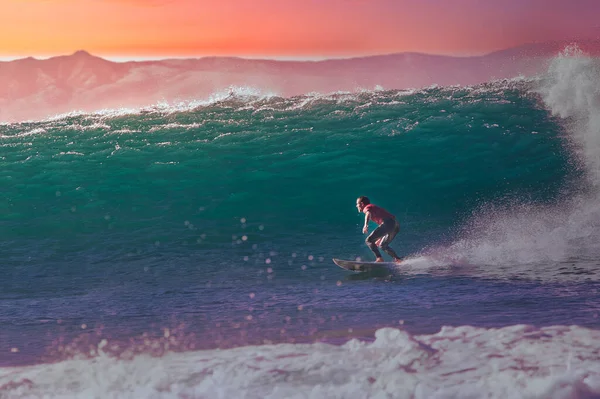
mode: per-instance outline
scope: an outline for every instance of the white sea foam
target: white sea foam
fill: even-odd
[[[340,105],[349,102],[359,102],[357,109],[367,109],[383,100],[385,104],[392,105],[401,103],[396,101],[389,102],[390,92],[378,87],[371,89],[357,89],[353,91],[313,92],[294,97],[280,97],[278,93],[274,91],[265,90],[252,86],[237,86],[233,85],[226,88],[220,89],[200,98],[187,100],[162,100],[145,106],[131,107],[101,108],[93,111],[75,110],[54,115],[41,120],[31,120],[10,123],[6,122],[0,122],[0,126],[7,126],[13,124],[48,122],[63,122],[67,119],[85,117],[97,120],[117,118],[125,116],[152,113],[167,115],[175,113],[192,111],[200,107],[207,107],[232,100],[236,102],[237,111],[252,109],[257,112],[268,110],[282,110],[291,111],[308,108],[322,101],[330,101]],[[478,101],[477,97],[490,90],[497,90],[502,87],[509,87],[524,82],[531,82],[532,78],[516,77],[518,78],[496,80],[483,84],[471,86],[462,86],[458,85],[442,87],[435,85],[419,89],[393,89],[393,96],[399,99],[416,94],[426,94],[433,90],[442,90],[451,92],[461,90],[466,90],[472,93],[473,101]],[[173,123],[159,128],[176,127]],[[367,103],[363,103],[365,94],[369,96]],[[92,126],[86,128],[104,128],[104,126]],[[118,132],[128,133],[133,132],[126,129]],[[82,126],[71,126],[80,130]],[[43,133],[35,131],[31,134]]]
[[[221,102],[234,99],[240,101],[244,101],[250,104],[254,102],[274,97],[277,93],[270,91],[266,91],[250,86],[231,86],[221,90],[217,90],[209,95],[198,99],[179,101],[161,101],[141,107],[132,107],[104,108],[91,111],[74,110],[69,112],[57,114],[41,120],[45,122],[61,121],[68,118],[73,118],[85,116],[107,118],[115,118],[130,115],[136,115],[144,113],[153,112],[164,114],[169,114],[190,111],[196,108],[208,106]],[[40,122],[35,120],[29,120],[18,123],[27,123]],[[12,123],[2,123],[2,125],[9,125]]]
[[[588,176],[597,187],[600,183],[600,59],[588,57],[576,47],[571,47],[552,62],[548,73],[549,77],[545,86],[541,88],[541,92],[547,105],[554,114],[564,118],[572,118],[572,123],[570,127],[571,138],[579,150],[587,166]]]
[[[172,123],[168,123],[170,124],[165,124],[157,126],[152,127],[149,131],[151,133],[158,132],[156,131],[169,130],[171,129],[176,130],[187,130],[200,128],[203,124],[204,123],[192,123],[188,124]]]
[[[468,327],[444,327],[437,334],[414,336],[398,329],[386,328],[377,331],[375,341],[371,343],[352,340],[340,346],[319,343],[311,344],[285,344],[241,347],[227,350],[212,350],[166,354],[161,357],[142,355],[124,361],[101,354],[91,359],[72,360],[51,364],[0,369],[0,397],[5,398],[212,398],[424,398],[520,398],[587,399],[600,397],[600,332],[579,327],[554,326],[538,329],[524,324],[498,329]]]
[[[600,281],[600,246],[600,153],[600,60],[586,56],[575,47],[570,47],[552,61],[546,77],[539,80],[539,91],[547,107],[553,114],[563,118],[573,151],[580,156],[590,186],[580,193],[576,193],[568,200],[552,206],[541,206],[533,204],[514,203],[502,205],[487,205],[477,212],[465,227],[460,239],[448,247],[431,249],[429,254],[444,259],[463,259],[473,264],[491,266],[479,271],[485,274],[525,275],[537,278],[555,278],[558,271],[572,260],[584,269],[581,274]],[[509,270],[497,266],[513,264]]]

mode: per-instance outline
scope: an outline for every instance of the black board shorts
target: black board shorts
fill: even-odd
[[[367,241],[374,243],[380,238],[384,237],[380,245],[382,247],[386,247],[394,239],[400,228],[399,223],[393,218],[388,218],[383,220],[383,223],[380,225],[368,236]]]

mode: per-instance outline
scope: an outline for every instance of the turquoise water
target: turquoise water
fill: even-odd
[[[156,250],[154,243],[160,243],[163,250],[188,253],[218,249],[220,258],[230,252],[248,252],[249,243],[278,246],[291,240],[289,250],[314,252],[324,239],[339,239],[359,254],[354,202],[357,195],[365,195],[396,213],[409,231],[402,239],[408,247],[403,252],[413,252],[428,243],[432,229],[441,233],[456,225],[478,205],[511,196],[549,203],[560,196],[560,190],[579,177],[564,143],[562,128],[527,90],[526,84],[512,83],[474,89],[432,89],[412,94],[391,91],[316,98],[235,99],[180,112],[151,112],[113,116],[81,115],[52,121],[2,126],[2,212],[10,229],[9,239],[20,240],[8,253],[17,260],[40,250],[40,240],[46,241],[45,249],[35,257],[70,258],[81,249],[89,257],[96,247],[99,258]],[[348,247],[320,249],[324,255],[346,255]],[[247,232],[249,239],[240,246],[231,246],[233,236]]]
[[[175,350],[237,346],[265,342],[343,342],[354,336],[370,340],[375,327],[403,325],[410,332],[436,332],[444,325],[506,326],[524,322],[540,325],[573,324],[598,328],[597,309],[581,305],[600,298],[596,278],[560,278],[563,268],[583,277],[598,261],[590,246],[552,257],[537,256],[558,248],[551,240],[529,251],[494,235],[504,221],[528,237],[525,227],[570,216],[574,198],[585,198],[593,188],[588,180],[589,169],[569,135],[569,121],[552,114],[536,89],[537,81],[498,81],[472,88],[431,88],[419,91],[383,91],[288,98],[239,96],[190,108],[151,108],[138,112],[118,111],[93,114],[74,114],[44,121],[0,125],[0,219],[1,223],[0,302],[0,366],[54,361],[106,338],[134,351],[145,351],[144,337],[163,338],[166,328],[180,335]],[[436,253],[453,259],[452,269],[430,269],[383,278],[353,276],[333,265],[331,257],[372,259],[361,232],[363,219],[354,206],[356,197],[364,194],[396,215],[403,228],[391,247],[406,257]],[[486,251],[485,245],[507,249],[487,264],[475,255]],[[557,271],[548,281],[535,274],[540,269]],[[477,230],[481,225],[498,227],[494,232]],[[492,241],[472,244],[480,236]],[[524,262],[514,254],[530,254]]]

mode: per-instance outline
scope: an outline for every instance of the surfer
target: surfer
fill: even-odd
[[[385,262],[381,254],[377,247],[379,247],[394,259],[395,262],[400,263],[402,260],[389,245],[399,231],[400,226],[395,217],[385,209],[370,203],[369,197],[361,196],[356,201],[356,206],[359,212],[365,213],[365,220],[363,230],[364,235],[368,233],[368,223],[370,219],[379,225],[367,238],[365,242],[370,249],[376,256],[376,262]]]

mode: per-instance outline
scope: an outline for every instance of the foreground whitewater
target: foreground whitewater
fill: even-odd
[[[404,331],[392,328],[378,329],[373,343],[351,340],[342,345],[316,344],[289,344],[250,346],[232,349],[181,353],[168,353],[161,357],[139,355],[125,361],[102,355],[102,344],[97,355],[91,359],[71,360],[55,364],[0,370],[0,387],[3,398],[40,397],[65,398],[317,398],[412,398],[417,399],[440,398],[531,398],[579,399],[600,397],[600,332],[575,326],[536,328],[524,324],[498,329],[483,329],[466,326],[454,328],[446,327],[436,334],[412,336]]]

